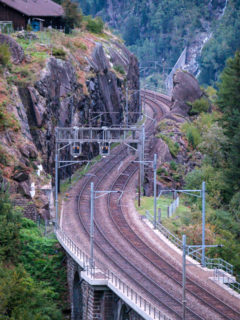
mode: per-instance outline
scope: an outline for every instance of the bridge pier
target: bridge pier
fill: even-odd
[[[69,295],[71,307],[71,320],[142,320],[144,319],[137,314],[127,305],[113,292],[106,286],[91,285],[83,279],[81,277],[82,268],[67,254],[67,275],[68,281]]]

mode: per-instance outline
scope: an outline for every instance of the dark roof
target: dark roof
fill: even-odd
[[[28,16],[39,16],[44,17],[51,16],[62,16],[64,13],[62,6],[50,0],[0,0],[0,3],[6,4],[8,6]]]

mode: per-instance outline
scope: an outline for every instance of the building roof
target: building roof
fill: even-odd
[[[51,0],[0,0],[0,3],[6,4],[8,6],[28,16],[39,16],[43,17],[52,16],[62,16],[64,13],[63,9],[61,5],[59,5]]]

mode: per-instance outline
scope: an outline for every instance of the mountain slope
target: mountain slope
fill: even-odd
[[[198,61],[203,71],[201,81],[204,83],[209,83],[217,78],[217,74],[221,72],[224,66],[226,58],[234,54],[235,49],[239,46],[239,41],[236,36],[239,29],[239,0],[183,0],[179,1],[175,0],[164,0],[160,1],[152,0],[134,1],[118,0],[84,0],[79,2],[85,14],[99,15],[113,28],[120,33],[131,51],[137,55],[140,61],[141,65],[149,65],[149,61],[158,61],[158,66],[154,72],[168,73],[171,69],[186,46],[190,48],[187,62],[189,70],[195,74],[199,72]],[[153,72],[152,66],[144,75],[147,75]],[[208,44],[207,40],[211,38],[212,39]],[[213,58],[214,64],[210,65]],[[206,49],[202,50],[204,44]]]

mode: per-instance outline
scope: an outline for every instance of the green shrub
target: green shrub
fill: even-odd
[[[10,61],[11,54],[10,53],[9,46],[7,44],[3,44],[1,45],[0,46],[0,64],[3,64],[1,65],[6,66]]]
[[[123,75],[125,74],[125,72],[124,68],[120,65],[114,65],[113,69],[114,67],[114,70]]]
[[[206,93],[211,102],[215,102],[217,98],[217,90],[211,86],[208,86],[205,90]]]
[[[16,210],[13,206],[11,202],[7,193],[4,193],[0,188],[0,262],[10,261],[14,262],[18,260],[18,251],[20,248],[20,235],[19,231],[21,226],[21,215],[20,211]]]
[[[198,128],[192,123],[184,123],[182,127],[183,132],[185,133],[189,143],[193,148],[196,148],[201,141],[202,141],[200,132]]]
[[[102,19],[100,17],[96,17],[94,20],[91,16],[89,16],[86,18],[87,22],[86,29],[91,32],[94,33],[99,34],[103,32],[104,23]]]
[[[206,200],[211,206],[215,208],[219,208],[222,202],[223,197],[222,196],[223,190],[225,189],[224,178],[224,173],[222,170],[218,170],[207,164],[205,164],[200,168],[194,169],[193,171],[189,172],[185,178],[186,185],[186,189],[200,189],[203,181],[207,182],[206,183]],[[192,197],[191,201],[196,201],[196,198]]]
[[[66,274],[64,262],[65,255],[56,239],[50,239],[42,236],[40,231],[35,223],[29,219],[23,218],[21,212],[15,208],[9,199],[9,195],[0,189],[0,294],[1,298],[0,309],[1,319],[14,319],[18,320],[25,319],[47,319],[58,320],[62,319],[61,312],[67,305],[62,301],[66,301]]]
[[[210,104],[208,100],[206,100],[208,99],[204,97],[200,99],[197,99],[192,103],[191,104],[192,107],[189,113],[190,115],[194,115],[198,114],[202,112],[207,112],[210,108]]]
[[[172,170],[176,170],[177,168],[177,163],[175,161],[171,161],[170,163],[170,167]]]
[[[240,192],[236,192],[232,198],[229,205],[229,208],[232,213],[236,213],[236,214],[238,213],[239,215],[240,209]]]
[[[173,141],[171,138],[166,135],[160,133],[157,137],[162,139],[168,146],[170,152],[172,156],[176,158],[180,148],[178,143]]]
[[[57,58],[59,59],[63,59],[63,61],[66,57],[66,53],[63,49],[54,47],[52,50],[52,55]]]
[[[160,175],[165,174],[163,175],[168,176],[168,174],[167,170],[163,167],[159,167],[157,170],[157,175]]]

